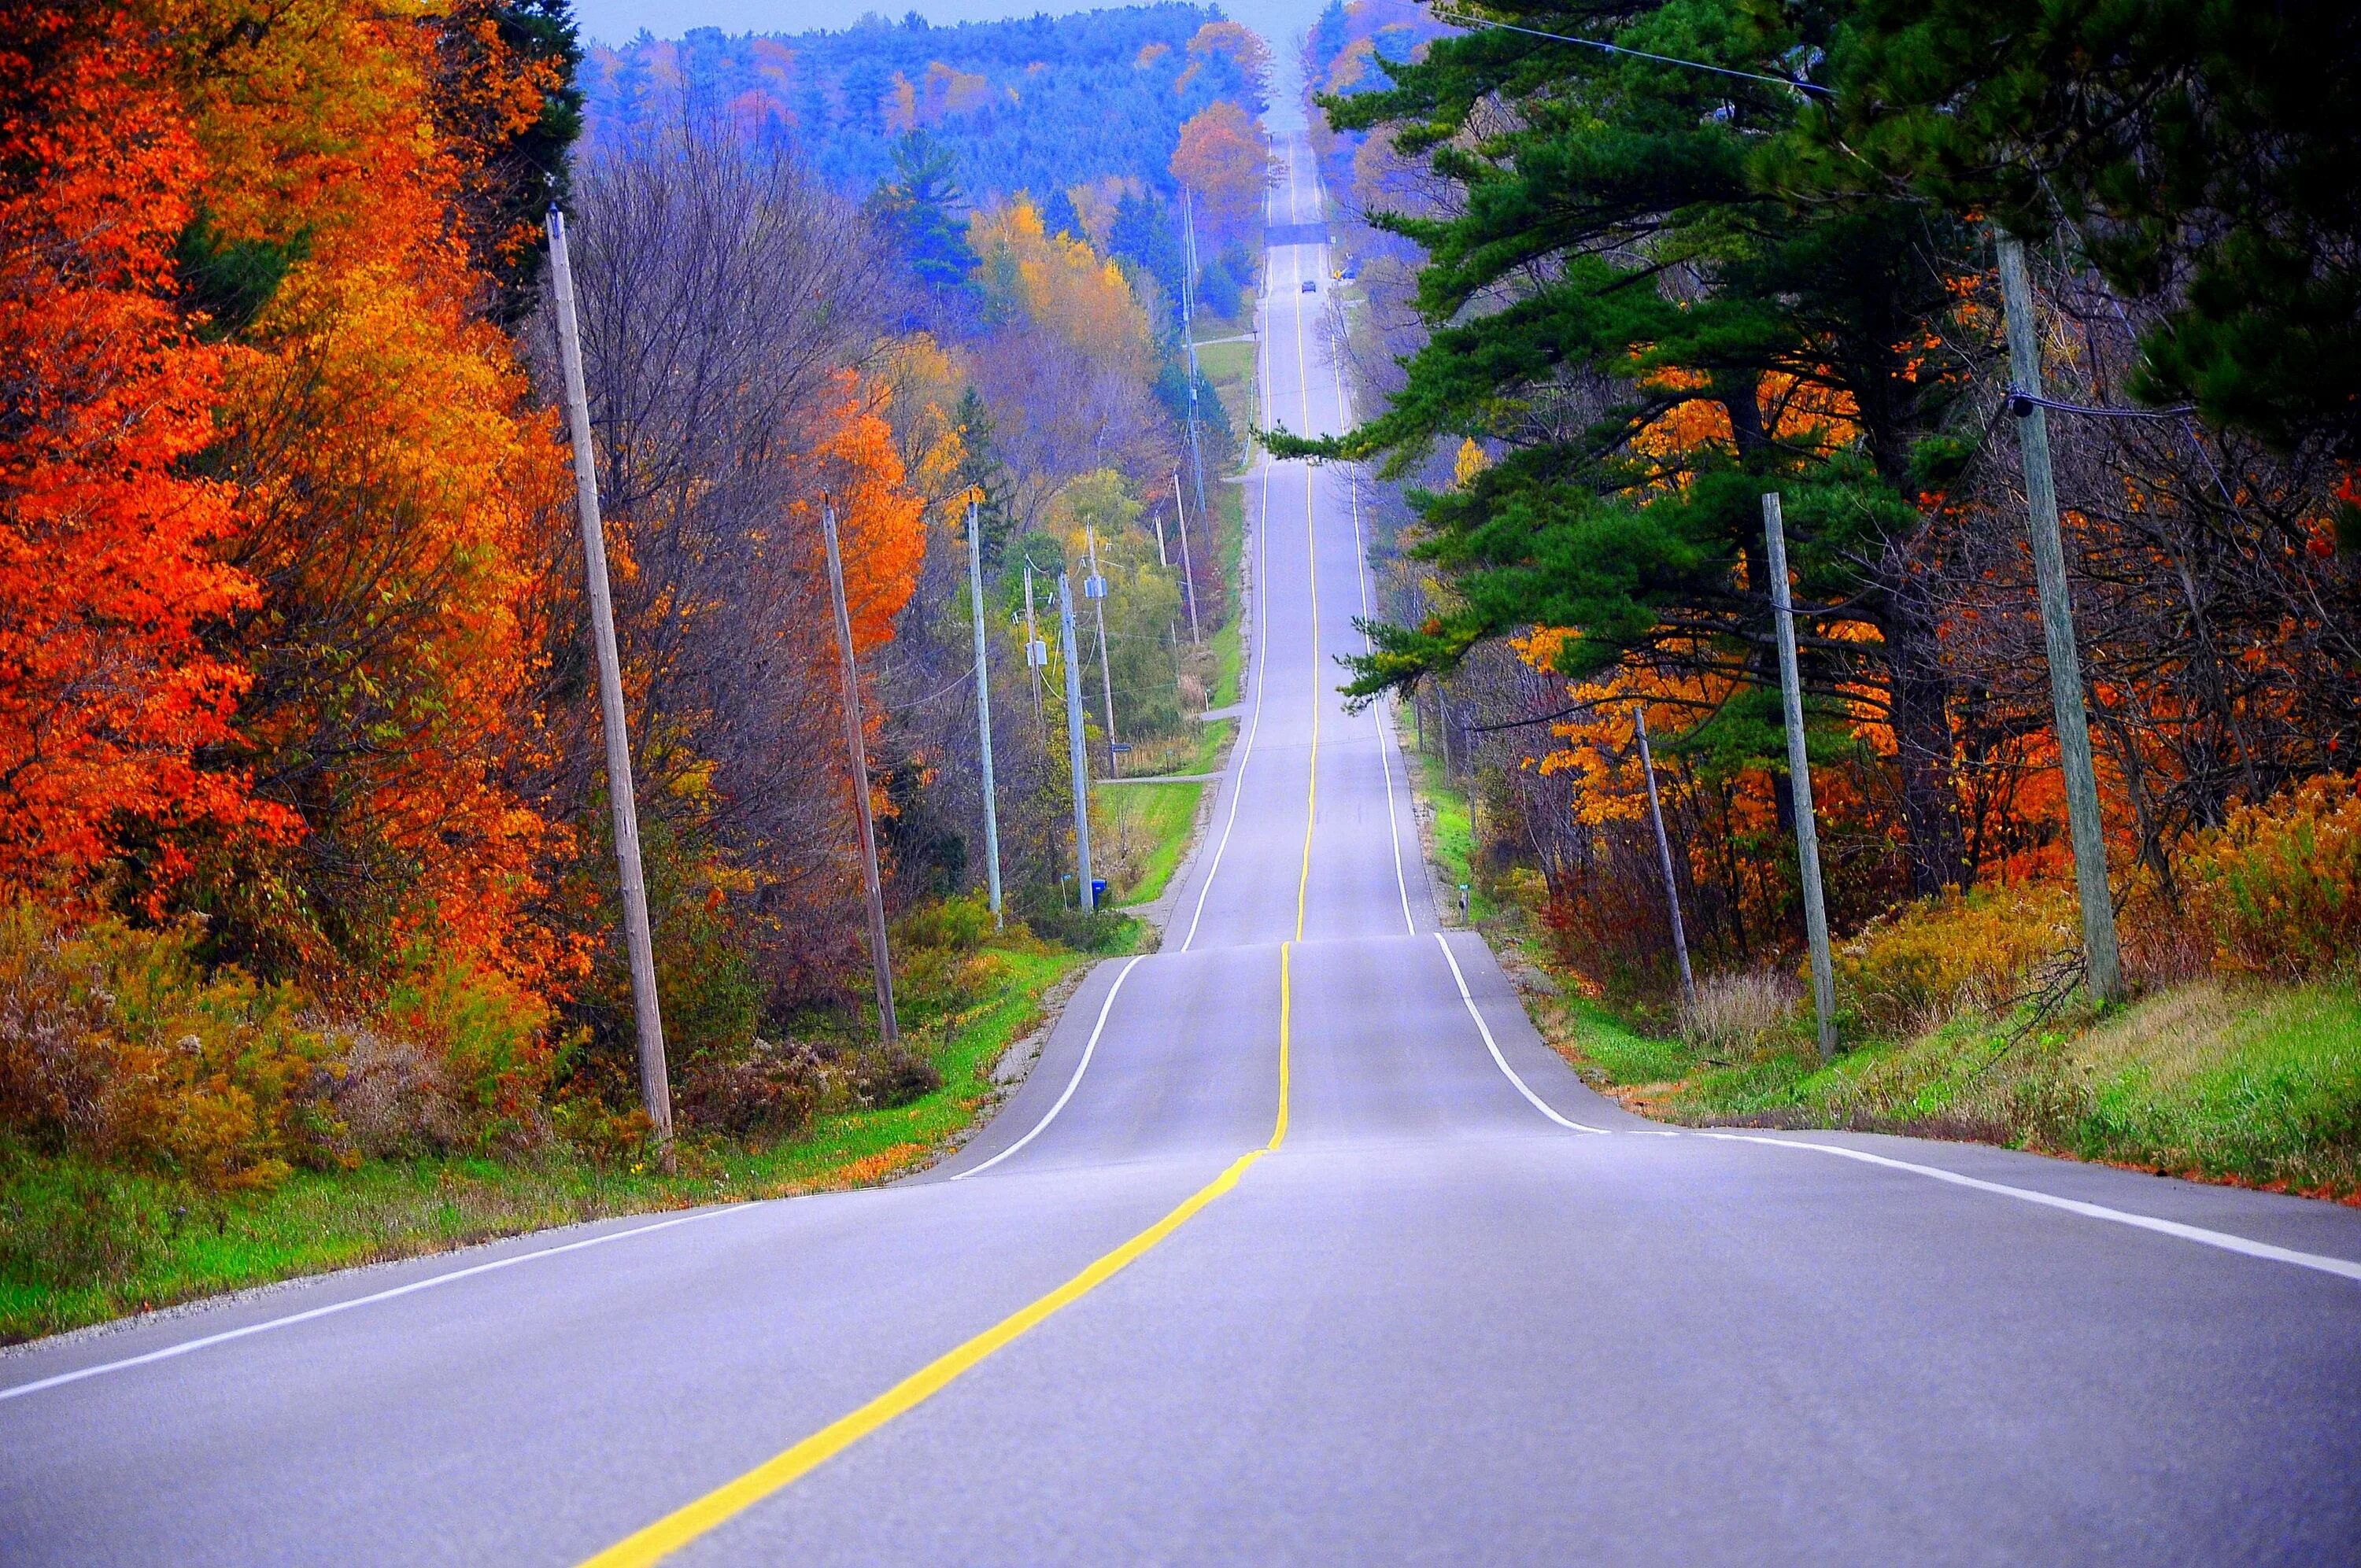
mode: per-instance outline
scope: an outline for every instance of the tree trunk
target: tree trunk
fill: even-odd
[[[1955,738],[1949,705],[1951,681],[1942,666],[1935,620],[1913,585],[1904,582],[1886,594],[1878,623],[1883,641],[1889,685],[1890,722],[1896,744],[1911,889],[1919,897],[1972,883],[1974,868],[1967,862],[1954,778]]]

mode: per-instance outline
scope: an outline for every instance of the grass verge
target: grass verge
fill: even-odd
[[[1648,1115],[1684,1124],[1865,1130],[1984,1142],[2210,1180],[2361,1201],[2361,997],[2351,981],[2309,986],[2235,985],[2208,979],[2154,993],[2125,1007],[2052,1017],[1966,1015],[1906,1040],[1861,1044],[1821,1064],[1800,1018],[1754,1047],[1725,1054],[1640,1031],[1600,1004],[1577,995],[1528,998],[1544,1035],[1592,1081]]]
[[[1822,1064],[1806,1017],[1794,1011],[1744,1044],[1702,1044],[1668,1033],[1669,1021],[1598,1001],[1556,959],[1512,879],[1505,897],[1469,874],[1474,838],[1466,794],[1445,777],[1440,759],[1410,749],[1415,791],[1427,812],[1427,853],[1447,887],[1471,882],[1471,915],[1513,969],[1539,968],[1557,988],[1519,987],[1539,1030],[1587,1080],[1642,1113],[1674,1124],[1859,1130],[1986,1143],[2185,1177],[2361,1203],[2361,993],[2353,979],[2305,987],[2200,980],[2103,1012],[1968,1014],[1904,1040],[1865,1040]]]
[[[1423,807],[1425,849],[1455,914],[1455,890],[1462,885],[1469,886],[1470,921],[1480,926],[1499,913],[1492,893],[1473,875],[1474,824],[1467,791],[1449,778],[1441,758],[1404,745],[1404,755],[1410,760],[1413,794]]]
[[[1205,786],[1201,782],[1126,785],[1099,792],[1095,799],[1113,829],[1111,837],[1133,850],[1128,859],[1132,872],[1115,896],[1118,907],[1151,903],[1162,894],[1187,847]]]
[[[1038,1017],[1043,994],[1090,957],[1034,944],[991,949],[1002,962],[995,985],[966,1008],[929,1051],[943,1078],[942,1087],[904,1105],[821,1116],[801,1135],[757,1146],[684,1135],[675,1174],[634,1165],[604,1168],[553,1142],[524,1161],[452,1157],[369,1162],[350,1172],[300,1171],[273,1191],[257,1198],[214,1197],[164,1178],[42,1152],[0,1135],[0,1343],[284,1278],[441,1250],[543,1228],[622,1214],[871,1184],[902,1174],[938,1156],[993,1098],[992,1065]]]
[[[1197,354],[1201,370],[1221,398],[1232,430],[1245,432],[1258,422],[1259,411],[1257,406],[1256,342],[1227,341],[1198,344]]]

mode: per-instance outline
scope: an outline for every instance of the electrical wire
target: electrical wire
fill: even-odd
[[[1833,100],[1838,94],[1827,88],[1784,77],[1729,68],[1633,49],[1591,38],[1553,33],[1526,27],[1439,8],[1433,12],[1437,18],[1464,28],[1481,27],[1500,30],[1593,49],[1609,53],[1735,78],[1782,86],[1801,93]]]
[[[967,669],[950,682],[925,696],[897,704],[879,704],[881,711],[890,713],[906,712],[928,705],[969,683],[975,673],[975,663],[972,660]]]
[[[2169,420],[2183,419],[2196,412],[2195,405],[2180,405],[2159,410],[2147,410],[2079,404],[2052,400],[2011,385],[2006,389],[2006,407],[2018,418],[2027,417],[2034,407],[2059,412],[2091,417],[2124,419]]]

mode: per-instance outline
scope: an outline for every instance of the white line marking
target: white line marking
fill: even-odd
[[[1130,972],[1146,955],[1137,955],[1129,959],[1118,973],[1105,996],[1081,1058],[1070,1080],[1060,1096],[1041,1120],[1008,1147],[986,1160],[949,1179],[955,1181],[982,1173],[1020,1151],[1050,1124],[1075,1093],[1091,1061],[1115,1000]]]
[[[748,1201],[708,1210],[543,1249],[513,1255],[349,1299],[197,1338],[132,1357],[87,1366],[0,1390],[0,1401],[180,1356],[201,1349],[281,1329],[527,1263],[725,1215],[751,1212],[759,1204]]]
[[[1415,935],[1416,927],[1409,899],[1390,769],[1389,725],[1390,701],[1382,698],[1372,710],[1386,798],[1390,846],[1406,934]],[[1353,528],[1361,620],[1366,623],[1371,616],[1367,549],[1357,503],[1357,492],[1349,471],[1344,475]],[[1349,395],[1341,378],[1342,348],[1332,334],[1328,353],[1341,426],[1348,429],[1353,422]],[[1315,160],[1313,167],[1315,201],[1324,219],[1324,190]],[[1321,274],[1330,275],[1327,246],[1319,247]],[[1365,653],[1373,652],[1373,644],[1364,631]]]
[[[1841,1146],[1731,1133],[1697,1131],[1686,1135],[1817,1152],[1915,1174],[1925,1178],[2173,1237],[2257,1258],[2289,1264],[2361,1281],[2361,1262],[2300,1251],[2204,1228],[1979,1179],[1938,1168],[1897,1159]]]
[[[1444,932],[1438,930],[1434,935],[1449,966],[1466,1011],[1474,1021],[1484,1042],[1499,1068],[1523,1097],[1553,1122],[1570,1130],[1587,1134],[1611,1135],[1613,1130],[1591,1126],[1568,1120],[1542,1100],[1508,1064],[1476,1003]]]
[[[1176,951],[1187,952],[1191,947],[1233,832],[1245,789],[1246,771],[1259,729],[1271,642],[1268,611],[1268,493],[1272,461],[1267,453],[1262,465],[1261,518],[1256,544],[1260,555],[1255,586],[1259,600],[1254,629],[1254,663],[1246,673],[1253,685],[1254,708],[1247,734],[1235,757],[1231,799],[1223,832],[1202,882],[1187,934]]]

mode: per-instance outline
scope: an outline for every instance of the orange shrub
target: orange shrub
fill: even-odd
[[[1901,1036],[1931,1027],[1966,1008],[1992,1008],[2027,990],[2042,965],[2079,947],[2079,919],[2071,888],[2049,883],[2027,883],[1925,899],[1871,924],[1835,951],[1835,966],[1841,999],[1877,1030]]]
[[[340,1042],[303,1023],[291,989],[260,986],[234,968],[207,975],[193,958],[194,928],[139,932],[108,920],[70,936],[36,905],[23,902],[0,915],[0,1124],[42,1144],[78,1148],[102,1160],[147,1165],[214,1190],[266,1190],[284,1179],[293,1165],[340,1163],[345,1145],[331,1097],[340,1074]]]
[[[2196,837],[2180,861],[2187,917],[2200,937],[2210,938],[2216,969],[2298,981],[2353,969],[2361,951],[2361,794],[2354,775],[2318,776],[2260,806],[2239,807],[2224,826]]]

